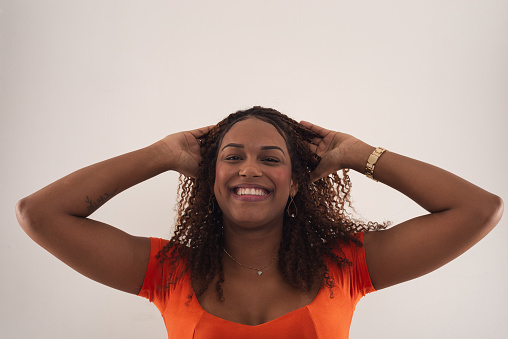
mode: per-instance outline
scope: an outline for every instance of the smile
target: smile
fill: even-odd
[[[266,188],[258,185],[248,185],[243,184],[238,186],[231,188],[230,192],[234,199],[241,201],[248,202],[258,202],[263,201],[268,199],[272,196],[272,192]],[[247,188],[246,186],[251,186]]]
[[[248,195],[261,196],[265,196],[269,194],[269,193],[267,190],[259,188],[237,188],[233,189],[233,191],[234,194],[239,196]]]

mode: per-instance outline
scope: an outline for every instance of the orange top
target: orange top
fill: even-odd
[[[353,312],[358,301],[366,294],[375,290],[371,283],[366,264],[364,247],[357,248],[353,243],[349,246],[342,246],[343,253],[353,264],[350,268],[347,264],[342,270],[335,263],[327,261],[329,271],[335,283],[333,298],[330,298],[329,288],[324,287],[320,290],[315,298],[310,304],[271,321],[255,326],[241,324],[222,319],[207,312],[200,305],[191,288],[189,271],[185,273],[177,283],[166,288],[160,288],[167,285],[168,271],[167,260],[163,265],[154,257],[168,240],[151,238],[151,249],[150,258],[142,288],[139,294],[154,303],[160,311],[165,323],[169,338],[185,339],[190,338],[200,339],[259,338],[314,338],[325,339],[332,338],[337,339],[348,338]],[[186,304],[189,294],[194,295],[190,303]],[[363,233],[359,233],[356,237],[363,242]]]

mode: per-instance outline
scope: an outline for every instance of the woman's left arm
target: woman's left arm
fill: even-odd
[[[406,195],[427,210],[431,214],[416,217],[386,230],[366,233],[364,237],[367,264],[373,285],[378,290],[427,274],[456,258],[470,248],[491,231],[501,218],[503,211],[503,202],[501,198],[451,173],[432,165],[391,152],[387,150],[378,160],[375,166],[374,178]],[[316,153],[322,157],[316,179],[343,168],[350,168],[364,174],[367,160],[375,148],[349,135],[325,129],[302,121],[304,126],[318,133],[323,137],[316,141]]]

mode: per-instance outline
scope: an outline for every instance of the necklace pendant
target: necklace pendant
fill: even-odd
[[[258,276],[260,276],[263,272],[260,270],[257,271]]]

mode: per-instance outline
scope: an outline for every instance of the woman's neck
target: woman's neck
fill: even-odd
[[[282,236],[282,224],[254,228],[244,227],[230,223],[224,221],[224,248],[227,252],[236,262],[246,266],[255,267],[262,267],[272,260],[277,254],[279,249]]]

